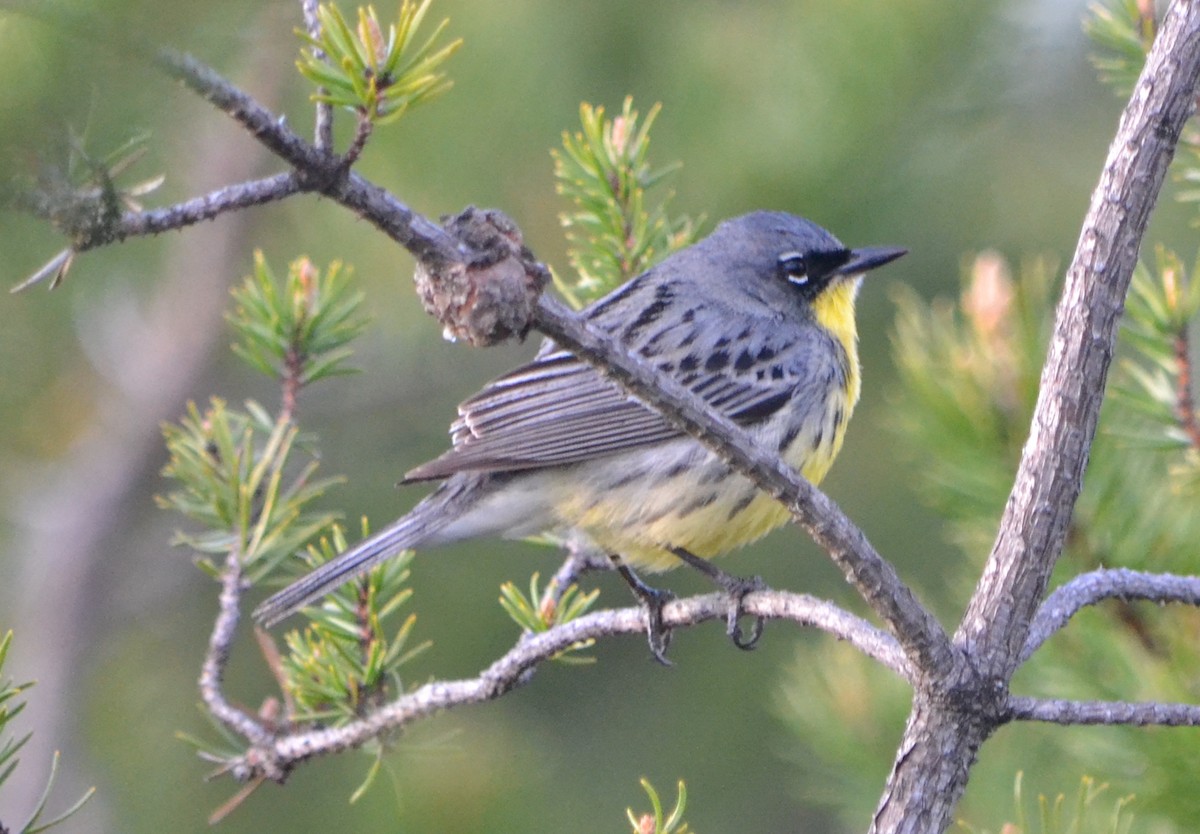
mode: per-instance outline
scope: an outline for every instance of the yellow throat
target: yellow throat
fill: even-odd
[[[839,341],[846,353],[847,361],[846,420],[850,416],[860,396],[861,384],[857,346],[857,331],[855,313],[855,302],[863,278],[859,276],[851,279],[839,281],[820,294],[812,304],[814,315],[818,323],[832,334]]]
[[[701,557],[712,558],[752,542],[789,520],[789,510],[765,493],[757,492],[740,475],[712,484],[710,468],[701,467],[667,480],[637,479],[614,489],[565,489],[557,509],[565,523],[587,531],[601,547],[619,555],[632,567],[656,571],[674,568],[681,561],[664,546],[679,546]],[[822,480],[840,450],[848,421],[859,398],[861,383],[858,364],[855,301],[860,279],[841,280],[824,291],[811,305],[816,321],[842,344],[846,358],[845,388],[830,392],[823,413],[814,418],[783,453],[784,459],[814,485]],[[689,509],[699,496],[705,508],[694,512]]]

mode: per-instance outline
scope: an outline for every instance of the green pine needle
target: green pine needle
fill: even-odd
[[[599,596],[598,588],[584,594],[574,583],[560,593],[553,579],[544,591],[539,588],[539,573],[534,573],[530,580],[528,595],[523,594],[513,582],[505,582],[500,589],[500,605],[523,631],[534,634],[543,633],[554,627],[568,623],[586,614]],[[589,640],[574,644],[552,658],[570,663],[593,663],[593,658],[576,654],[592,645],[594,641]]]
[[[25,703],[14,700],[32,687],[32,683],[15,684],[10,680],[0,677],[0,787],[9,778],[19,764],[17,754],[30,738],[31,733],[16,739],[4,736],[8,725],[23,710]],[[67,809],[55,817],[45,822],[41,822],[57,777],[60,758],[57,750],[53,755],[47,780],[26,822],[11,830],[16,834],[39,834],[56,826],[76,814],[95,792],[95,787],[89,788]],[[9,629],[0,640],[0,674],[13,639],[13,632]]]
[[[285,278],[281,282],[274,274],[261,251],[255,251],[254,270],[233,292],[234,310],[226,317],[239,339],[232,347],[233,351],[253,368],[273,378],[283,379],[292,374],[301,387],[330,376],[352,372],[344,363],[350,355],[347,345],[362,333],[369,321],[362,313],[363,293],[351,287],[351,269],[334,260],[322,273],[306,258],[299,258],[290,264]]]
[[[375,567],[364,576],[353,579],[315,605],[302,609],[309,622],[303,630],[291,630],[285,638],[289,652],[282,660],[285,685],[297,710],[292,720],[302,722],[321,721],[344,722],[359,716],[370,706],[394,698],[402,691],[401,669],[429,646],[427,642],[413,646],[411,639],[416,617],[411,613],[394,629],[388,624],[413,594],[406,585],[412,554],[406,552]],[[332,534],[307,549],[305,570],[325,563],[346,549],[347,543],[341,526],[334,526]]]
[[[631,807],[626,809],[627,819],[632,828],[632,834],[694,834],[683,818],[687,798],[685,782],[681,779],[677,785],[677,800],[669,815],[664,820],[662,803],[657,791],[647,778],[642,777],[639,781],[649,800],[652,808],[652,813],[637,815]]]
[[[1037,829],[1030,824],[1023,795],[1023,772],[1018,772],[1015,777],[1013,790],[1016,822],[1005,824],[1001,830],[1005,834],[1128,834],[1134,818],[1127,810],[1133,795],[1117,798],[1106,817],[1098,801],[1108,790],[1108,784],[1098,784],[1090,775],[1081,777],[1079,787],[1072,801],[1061,793],[1052,798],[1040,793],[1037,800]],[[959,820],[960,830],[974,834],[985,834],[984,830]]]
[[[175,482],[177,487],[156,500],[161,507],[172,509],[204,527],[199,533],[178,532],[175,540],[205,554],[224,554],[236,549],[253,583],[334,522],[335,513],[313,512],[306,508],[340,478],[315,479],[316,461],[309,460],[296,471],[291,462],[299,430],[289,421],[280,421],[267,428],[246,414],[230,410],[222,400],[213,397],[209,409],[202,413],[195,404],[189,404],[187,415],[179,423],[163,426],[170,458],[162,474]]]
[[[317,39],[300,29],[296,33],[308,44],[297,63],[298,70],[319,88],[312,99],[350,110],[376,124],[395,122],[414,108],[437,97],[453,85],[441,67],[463,45],[460,38],[442,46],[436,45],[450,21],[444,19],[419,46],[414,46],[417,33],[432,1],[424,0],[419,4],[403,0],[396,23],[387,25],[386,33],[372,6],[359,7],[357,24],[353,29],[335,3],[322,4],[317,9],[322,31]]]
[[[559,214],[569,242],[569,259],[577,277],[569,281],[556,274],[555,281],[563,295],[576,307],[583,306],[694,241],[701,221],[682,216],[671,218],[665,208],[673,195],[668,190],[658,203],[650,204],[647,192],[680,167],[678,163],[654,170],[648,163],[649,132],[662,106],[655,104],[639,126],[639,113],[632,108],[632,97],[626,97],[620,116],[606,120],[604,108],[584,103],[580,107],[581,131],[572,134],[564,132],[562,150],[552,150],[557,191],[572,203],[572,210]]]
[[[1138,0],[1116,0],[1109,3],[1093,3],[1084,22],[1084,31],[1099,49],[1090,56],[1102,80],[1124,99],[1128,97],[1139,75],[1157,30],[1156,22],[1152,15],[1143,15]]]

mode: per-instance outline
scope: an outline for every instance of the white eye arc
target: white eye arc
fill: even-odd
[[[803,253],[796,251],[791,251],[780,254],[778,262],[788,281],[796,286],[805,286],[809,281],[807,260]]]

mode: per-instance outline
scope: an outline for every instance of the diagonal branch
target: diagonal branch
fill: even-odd
[[[1064,541],[1072,511],[1080,490],[1104,392],[1126,294],[1138,254],[1142,236],[1184,124],[1193,110],[1200,69],[1200,11],[1192,3],[1172,3],[1119,125],[1085,219],[1073,261],[1068,269],[1028,439],[993,549],[955,639],[978,655],[986,673],[1007,681],[1018,663],[1037,607]]]
[[[626,353],[603,334],[592,332],[586,323],[557,302],[543,296],[535,318],[538,328],[612,376],[616,381],[704,443],[790,508],[798,521],[831,556],[880,617],[900,640],[911,663],[924,670],[945,669],[952,664],[949,642],[944,630],[835,503],[782,462],[776,454],[758,448],[739,426],[708,410],[677,382]],[[472,255],[448,233],[380,187],[347,169],[340,158],[309,144],[263,106],[199,60],[170,50],[159,50],[152,59],[157,66],[243,125],[259,142],[296,169],[294,175],[280,175],[280,193],[262,200],[279,199],[298,190],[317,190],[353,211],[409,250],[420,261],[437,265],[465,263]],[[161,229],[180,207],[171,207],[152,217],[160,220],[158,226],[145,217],[141,229],[127,234],[148,234]],[[229,211],[255,202],[228,200],[220,208]],[[210,201],[208,217],[218,214]]]
[[[168,49],[159,49],[150,59],[161,70],[240,123],[246,131],[275,155],[299,171],[309,173],[328,173],[331,161],[336,158],[330,153],[319,151],[290,128],[285,120],[277,117],[255,99],[234,85],[210,67],[189,55]]]
[[[774,453],[759,447],[739,425],[707,408],[699,399],[675,380],[625,352],[606,335],[588,326],[585,320],[551,298],[543,297],[537,310],[536,327],[589,362],[707,446],[791,510],[796,520],[831,557],[899,641],[911,663],[923,671],[944,670],[953,664],[950,643],[938,622],[918,601],[890,564],[875,551],[864,535],[825,494],[805,480]]]
[[[1159,603],[1181,603],[1200,607],[1200,577],[1150,573],[1124,569],[1100,569],[1077,576],[1051,593],[1039,609],[1030,627],[1028,639],[1019,659],[1023,664],[1055,633],[1065,627],[1070,619],[1084,607],[1094,605],[1108,599],[1143,600]]]

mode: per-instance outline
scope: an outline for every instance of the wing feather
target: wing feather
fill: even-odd
[[[451,428],[453,449],[406,474],[405,481],[445,478],[459,472],[505,472],[573,464],[642,447],[680,436],[679,432],[656,413],[570,353],[548,343],[533,361],[495,380],[459,406],[459,416]],[[694,328],[663,327],[638,339],[643,357],[675,373],[683,384],[724,415],[748,425],[767,418],[783,406],[805,381],[844,371],[845,354],[830,335],[815,326],[784,330],[766,323],[734,345],[717,333]],[[707,362],[715,356],[724,357],[722,362]]]

